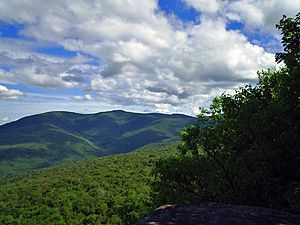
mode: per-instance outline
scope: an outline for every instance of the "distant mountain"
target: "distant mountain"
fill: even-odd
[[[185,125],[194,123],[197,120],[193,117],[179,114],[168,115],[166,114],[152,113],[148,114],[134,113],[118,110],[116,111],[105,112],[94,114],[80,114],[68,112],[50,112],[27,117],[21,119],[17,121],[0,126],[0,175],[13,174],[23,171],[44,167],[64,162],[74,161],[88,157],[108,155],[118,153],[128,152],[149,144],[164,141],[173,140],[178,140],[178,133]]]

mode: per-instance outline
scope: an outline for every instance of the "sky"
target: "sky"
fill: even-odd
[[[25,116],[50,111],[71,111],[81,113],[92,113],[120,109],[137,112],[183,113],[190,115],[197,115],[199,107],[207,107],[213,98],[225,92],[231,94],[236,89],[246,84],[255,84],[257,80],[257,71],[277,67],[274,57],[276,52],[282,51],[280,32],[276,30],[275,25],[284,14],[292,18],[300,9],[300,1],[294,0],[142,0],[52,0],[46,2],[42,0],[0,0],[0,125]]]

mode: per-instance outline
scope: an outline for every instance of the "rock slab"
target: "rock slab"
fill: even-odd
[[[160,207],[152,214],[134,224],[135,225],[300,225],[300,216],[273,209],[257,207],[240,206],[209,202],[198,205],[165,205]]]

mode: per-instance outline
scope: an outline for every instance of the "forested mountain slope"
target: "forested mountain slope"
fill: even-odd
[[[84,160],[77,162],[38,170],[28,173],[5,179],[0,182],[0,224],[74,224],[109,224],[113,225],[122,224],[131,224],[151,212],[155,206],[151,198],[150,182],[154,179],[151,173],[154,162],[159,158],[165,157],[177,151],[175,146],[154,147],[128,153]]]
[[[17,121],[0,126],[0,175],[13,174],[24,171],[48,166],[63,162],[68,162],[94,156],[100,156],[124,152],[128,152],[151,143],[159,142],[165,140],[177,140],[179,131],[184,125],[194,123],[196,118],[178,114],[171,115],[154,113],[148,114],[132,113],[119,110],[94,114],[80,114],[68,112],[52,112],[40,114],[23,118]]]

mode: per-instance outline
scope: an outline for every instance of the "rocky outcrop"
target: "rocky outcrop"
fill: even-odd
[[[191,205],[187,206],[175,205],[167,205],[159,207],[153,214],[135,223],[134,225],[300,225],[300,216],[284,212],[278,210],[258,207],[254,207],[231,205],[216,203],[204,203],[199,205]]]

